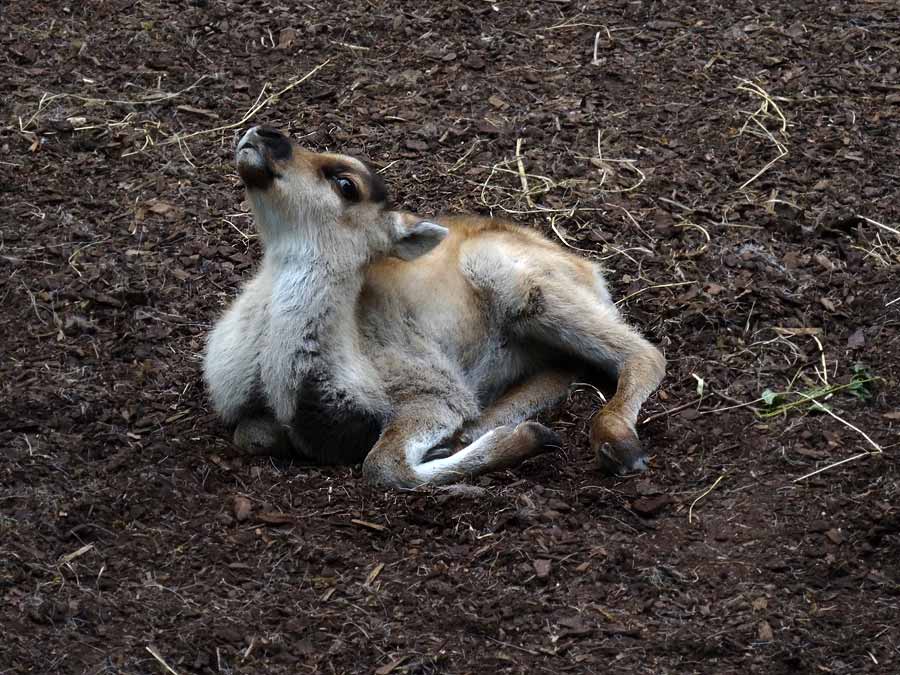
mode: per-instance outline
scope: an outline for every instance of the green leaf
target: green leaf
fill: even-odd
[[[767,406],[774,406],[780,395],[770,389],[766,389],[760,394],[760,398],[764,401]]]

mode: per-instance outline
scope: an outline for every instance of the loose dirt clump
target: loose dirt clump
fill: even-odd
[[[898,9],[897,2],[608,2],[424,3],[124,2],[18,2],[2,7],[0,145],[0,322],[0,673],[475,673],[508,672],[735,673],[900,671],[900,517],[897,456],[900,421],[900,229]],[[251,121],[285,128],[311,147],[367,156],[393,187],[395,201],[419,212],[478,211],[523,221],[606,265],[623,310],[668,354],[669,376],[647,406],[641,434],[654,457],[648,474],[617,479],[600,474],[586,446],[587,419],[602,402],[586,387],[544,420],[565,437],[565,451],[451,492],[384,493],[366,488],[356,467],[324,468],[236,455],[207,406],[199,376],[204,335],[259,259],[259,248],[231,158],[236,134]]]

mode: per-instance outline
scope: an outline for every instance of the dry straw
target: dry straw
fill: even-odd
[[[736,78],[740,83],[737,90],[753,95],[761,101],[756,111],[749,113],[743,125],[738,133],[739,136],[748,133],[766,138],[774,145],[778,154],[751,177],[740,186],[739,190],[744,190],[763,175],[780,160],[787,156],[788,148],[770,131],[765,122],[774,119],[778,126],[778,133],[786,140],[788,124],[785,116],[775,99],[764,89],[759,85],[743,78]]]

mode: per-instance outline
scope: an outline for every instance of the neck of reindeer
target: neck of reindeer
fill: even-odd
[[[272,286],[269,311],[270,342],[268,354],[264,356],[261,374],[277,417],[284,422],[291,421],[297,392],[304,380],[322,360],[343,359],[356,352],[356,327],[355,308],[364,280],[362,260],[356,261],[345,255],[338,261],[307,241],[277,246],[267,247],[263,262],[264,272],[270,275]]]
[[[320,242],[305,239],[288,242],[279,242],[277,246],[267,247],[263,263],[272,280],[271,312],[273,321],[282,321],[294,331],[304,330],[319,334],[336,323],[353,320],[355,303],[363,284],[365,258],[346,249],[335,256],[339,249]]]

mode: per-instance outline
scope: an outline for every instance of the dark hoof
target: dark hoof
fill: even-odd
[[[648,467],[647,457],[636,434],[631,425],[616,415],[602,415],[596,420],[592,429],[591,443],[601,469],[608,474],[619,475],[646,471]]]
[[[289,445],[285,432],[274,420],[265,417],[242,419],[234,431],[233,442],[242,453],[249,456],[268,455],[277,455],[284,454]]]
[[[533,421],[527,421],[519,424],[515,429],[515,434],[526,434],[531,438],[534,445],[548,450],[562,448],[562,439],[556,432],[540,423]]]
[[[636,447],[624,448],[620,445],[617,449],[608,443],[604,443],[595,450],[600,469],[611,475],[623,475],[643,472],[648,469],[648,459],[637,442]]]

